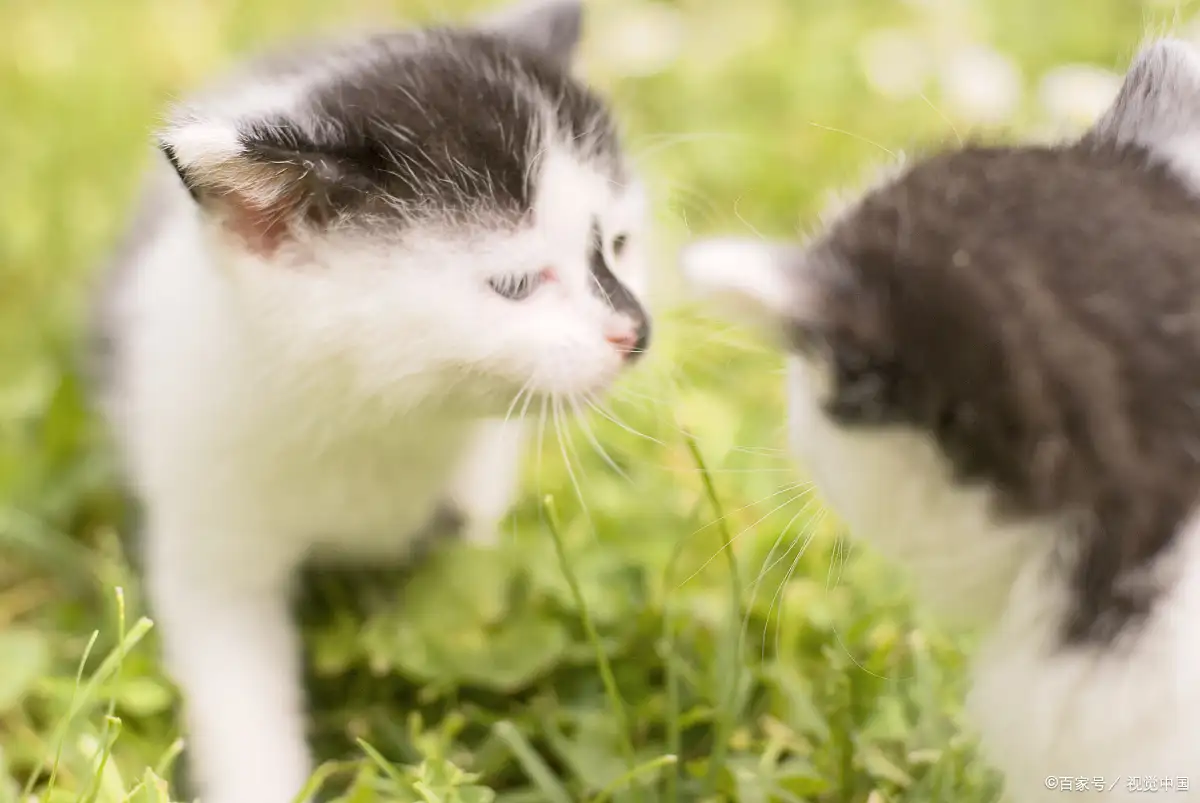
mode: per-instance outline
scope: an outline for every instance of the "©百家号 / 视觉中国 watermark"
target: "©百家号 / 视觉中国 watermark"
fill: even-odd
[[[1185,776],[1161,775],[1103,776],[1085,776],[1063,775],[1061,776],[1047,776],[1045,780],[1045,788],[1066,793],[1109,792],[1119,789],[1126,792],[1138,793],[1175,792],[1186,792],[1190,790],[1189,778]]]

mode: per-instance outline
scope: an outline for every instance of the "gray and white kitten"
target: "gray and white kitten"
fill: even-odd
[[[1200,799],[1200,291],[1200,54],[1184,43],[1160,40],[1138,55],[1112,108],[1077,142],[1050,147],[964,147],[920,161],[851,204],[805,246],[722,240],[692,245],[682,259],[695,286],[776,327],[788,344],[791,447],[851,529],[912,571],[920,595],[944,614],[979,624],[987,637],[975,664],[970,704],[988,757],[1003,771],[1013,803],[1034,803],[1100,785],[1111,799],[1135,796],[1169,776],[1175,799]]]
[[[108,277],[96,333],[103,407],[117,435],[130,481],[145,510],[144,557],[149,599],[160,626],[166,664],[184,694],[192,774],[205,803],[286,803],[310,776],[297,634],[288,610],[298,566],[309,560],[394,560],[403,558],[420,533],[449,510],[473,539],[490,542],[514,495],[525,406],[602,393],[647,346],[644,197],[603,102],[568,72],[581,30],[581,7],[573,0],[549,0],[467,25],[352,38],[267,56],[175,108],[160,136],[161,157],[140,214]]]

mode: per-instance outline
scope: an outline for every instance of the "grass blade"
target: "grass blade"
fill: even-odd
[[[679,671],[674,646],[674,611],[669,599],[664,601],[662,647],[663,658],[666,666],[666,684],[667,700],[666,723],[667,749],[673,756],[679,756],[682,747],[681,718],[679,686]],[[679,763],[674,761],[665,775],[666,782],[665,803],[678,803]],[[674,558],[667,566],[674,566]],[[676,555],[680,553],[680,548],[676,547]],[[671,588],[665,582],[664,587]]]
[[[734,703],[740,679],[741,655],[741,624],[742,591],[741,580],[724,511],[711,476],[695,437],[685,429],[683,433],[688,448],[701,476],[706,495],[717,519],[722,551],[726,555],[731,581],[731,623],[725,647],[718,655],[718,677],[720,685],[724,687],[724,698],[718,706],[716,731],[714,737],[713,753],[709,761],[706,783],[709,790],[715,792],[718,772],[724,765],[729,741],[734,725]]]
[[[614,791],[626,785],[636,778],[649,774],[663,767],[677,765],[677,756],[668,754],[644,763],[636,767],[609,784],[591,800],[591,803],[605,803]]]
[[[375,748],[363,739],[359,737],[356,741],[359,746],[386,775],[396,784],[402,788],[408,784],[402,773]]]
[[[153,626],[151,619],[143,617],[119,640],[118,645],[113,649],[85,684],[82,684],[83,670],[99,633],[93,633],[79,665],[76,677],[76,686],[67,712],[56,728],[53,737],[53,742],[56,746],[53,767],[48,784],[47,795],[53,790],[56,781],[64,743],[71,725],[79,714],[93,699],[102,685],[120,672],[125,656],[143,639]],[[36,780],[46,768],[44,758],[30,775],[25,788],[24,797],[30,797]],[[119,614],[123,624],[124,608],[123,597],[118,593]],[[109,715],[114,721],[115,701],[110,698]],[[111,723],[106,720],[106,734]]]
[[[102,750],[97,766],[94,770],[92,789],[85,799],[86,803],[94,803],[101,790],[104,772],[111,754],[112,748],[119,734],[122,723],[116,715],[116,704],[117,692],[126,653],[121,647],[125,642],[126,614],[125,598],[123,588],[118,586],[115,590],[117,606],[118,640],[118,660],[113,675],[114,681],[104,721],[104,727],[101,737]]]
[[[493,733],[507,745],[526,774],[542,793],[548,803],[572,803],[571,797],[550,768],[514,725],[506,720],[494,724]]]
[[[566,553],[552,496],[547,495],[544,500],[545,511],[561,569],[579,609],[585,632],[597,656],[598,666],[609,704],[618,722],[621,739],[620,745],[630,771],[636,769],[636,755],[630,737],[630,723],[625,703],[620,693],[609,661],[592,620],[579,584]]]
[[[352,771],[358,766],[358,762],[352,761],[329,761],[320,765],[311,776],[295,799],[297,802],[310,801],[316,799],[318,791],[322,789],[329,779],[342,772]],[[381,756],[377,758],[372,756],[373,761],[386,769],[387,762],[382,760]]]

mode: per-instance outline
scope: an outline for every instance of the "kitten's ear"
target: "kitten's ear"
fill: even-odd
[[[321,153],[315,145],[305,143],[285,121],[258,128],[181,113],[158,136],[159,147],[197,203],[252,251],[269,255],[293,233],[300,214],[320,212],[337,191],[353,187],[353,177],[337,159]]]
[[[795,290],[788,277],[803,255],[795,245],[737,238],[719,238],[697,241],[685,247],[680,256],[681,270],[691,292],[721,316],[739,324],[746,325],[770,336],[777,336],[794,312]]]
[[[1194,46],[1179,40],[1163,39],[1144,47],[1134,59],[1113,104],[1088,133],[1084,140],[1140,145],[1163,157],[1178,158],[1185,149],[1200,154],[1200,54]]]
[[[508,38],[543,54],[564,69],[569,68],[581,39],[584,13],[581,0],[523,0],[517,4],[483,19],[481,27],[485,30]]]

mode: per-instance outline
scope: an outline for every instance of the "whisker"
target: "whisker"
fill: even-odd
[[[537,443],[536,472],[539,496],[540,498],[543,494],[542,481],[543,474],[542,472],[544,448],[544,438],[548,397],[543,395],[540,401],[542,401],[539,412],[539,419]]]
[[[774,492],[767,496],[749,503],[733,510],[728,511],[723,515],[715,519],[704,525],[687,536],[685,540],[690,539],[707,529],[717,524],[735,514],[785,493],[795,491],[807,483],[792,483]]]
[[[798,518],[808,512],[812,504],[813,500],[809,499],[802,505],[800,509],[788,522],[784,528],[783,533],[786,534],[790,531],[791,526],[795,523]],[[764,577],[772,569],[778,564],[778,559],[776,562],[766,566],[760,577]],[[799,539],[795,539],[795,543],[800,543]]]
[[[529,390],[533,380],[532,377],[528,380],[527,380],[515,396],[506,413],[504,419],[507,424],[515,408],[525,393]]]
[[[554,402],[554,415],[558,425],[560,434],[566,437],[562,439],[571,457],[579,466],[580,473],[586,478],[586,469],[575,448],[570,429],[570,419],[563,407],[563,398],[555,395]]]
[[[802,497],[807,491],[807,489],[785,501],[733,536],[695,571],[682,582],[678,587],[685,585],[698,575],[726,549],[727,549],[743,535],[755,527],[776,512]]]
[[[559,399],[555,396],[553,410],[553,421],[560,451],[569,477],[586,519],[591,523],[591,517],[579,482],[569,458],[567,448],[564,442],[560,419]]]
[[[647,137],[648,140],[657,140],[647,146],[640,143],[633,143],[633,157],[639,160],[655,154],[666,148],[698,141],[712,139],[724,139],[748,141],[750,139],[744,135],[722,132],[679,132],[657,134],[651,137]]]
[[[765,240],[766,239],[762,233],[745,219],[742,215],[739,208],[742,197],[740,195],[734,200],[733,209],[734,213],[738,220],[744,225],[761,240]]]
[[[783,626],[783,591],[790,583],[791,579],[800,563],[807,548],[818,530],[819,524],[823,519],[825,515],[823,511],[816,522],[812,522],[807,529],[811,530],[811,534],[805,538],[794,558],[790,567],[773,598],[767,614],[767,621],[769,622],[777,601],[780,607],[779,615],[776,625],[776,637],[775,650],[776,654],[780,654]]]
[[[580,409],[576,395],[568,395],[568,400],[574,410],[576,417],[594,449],[603,460],[619,475],[627,481],[632,481],[628,474],[619,467],[599,442],[585,416]]]
[[[888,154],[893,158],[899,159],[898,154],[880,144],[860,135],[844,130],[810,121],[807,124],[813,127],[844,135],[868,144]]]
[[[585,396],[585,403],[593,410],[606,419],[620,427],[631,434],[637,436],[661,446],[667,446],[664,442],[640,432],[605,412],[598,402],[591,397]]]
[[[793,515],[780,531],[764,561],[764,566],[756,577],[752,584],[747,604],[747,608],[742,627],[743,637],[747,634],[754,604],[762,582],[774,567],[788,556],[799,541],[795,539],[790,540],[786,549],[780,557],[772,561],[772,557],[781,544],[788,537],[791,526],[808,508],[810,502],[806,502],[797,513]],[[764,623],[763,642],[762,650],[765,656],[766,633],[770,617],[768,611],[768,617]]]
[[[788,529],[786,527],[779,532],[763,562],[764,566],[751,584],[746,607],[746,613],[743,620],[742,627],[743,638],[748,632],[749,623],[753,613],[754,604],[758,597],[758,593],[762,582],[773,567],[779,562],[788,556],[797,542],[793,539],[787,539]],[[788,546],[780,557],[773,560],[771,559],[784,541],[787,540]],[[766,632],[769,625],[769,618],[764,624],[763,637],[765,651]]]
[[[520,418],[524,419],[527,413],[528,409],[536,394],[531,390],[526,396],[526,400],[520,414]]]
[[[705,469],[703,473],[720,474],[767,474],[790,473],[794,470],[789,467],[779,467],[773,468],[755,467],[753,468],[721,468]],[[660,467],[672,472],[682,474],[701,473],[700,469],[659,464]]]
[[[787,454],[787,450],[781,448],[760,446],[756,447],[735,446],[730,450],[756,456],[771,457],[782,456],[782,459],[791,459]]]
[[[613,388],[610,394],[612,398],[632,403],[636,400],[640,401],[649,402],[654,406],[664,406],[665,402],[659,400],[628,388]]]
[[[938,107],[922,92],[919,96],[934,112],[938,114],[949,127],[954,135],[960,147],[964,146],[964,140],[950,118]]]
[[[842,573],[848,564],[850,555],[853,549],[854,543],[840,534],[835,542],[833,555],[830,562],[830,569],[827,575],[827,590],[831,590],[840,584]],[[837,579],[830,581],[835,563],[838,565],[838,570]],[[840,556],[841,560],[837,560]]]

